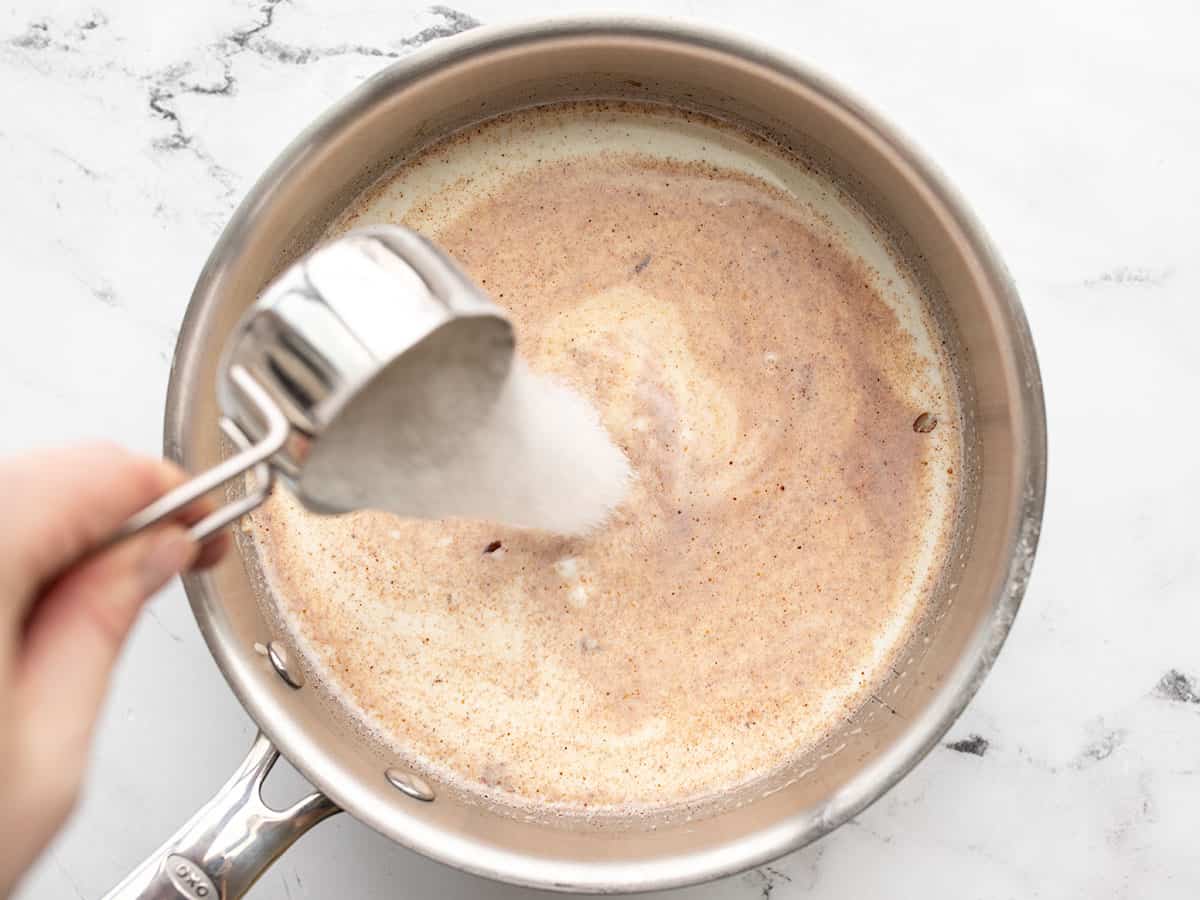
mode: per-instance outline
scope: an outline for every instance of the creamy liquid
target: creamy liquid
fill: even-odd
[[[598,534],[569,539],[474,521],[406,521],[375,512],[320,519],[281,492],[253,518],[251,526],[280,612],[327,689],[412,766],[495,802],[565,812],[637,812],[697,800],[778,771],[838,726],[869,697],[922,613],[943,564],[959,498],[960,420],[952,378],[918,288],[892,261],[886,242],[817,175],[764,143],[696,117],[619,105],[588,104],[519,113],[459,135],[421,154],[364,195],[330,232],[378,222],[403,222],[437,239],[512,314],[520,351],[534,370],[561,377],[593,402],[636,474],[629,498]],[[926,411],[938,417],[933,431],[915,431],[913,422]]]

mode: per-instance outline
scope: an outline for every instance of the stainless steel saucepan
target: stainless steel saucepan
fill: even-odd
[[[1046,457],[1044,407],[1035,354],[1013,285],[977,223],[929,162],[862,104],[798,63],[729,36],[675,23],[609,18],[478,29],[415,53],[363,84],[292,143],[257,183],[227,226],[199,279],[180,334],[166,407],[165,454],[193,471],[207,470],[231,454],[221,435],[217,384],[221,350],[241,316],[275,274],[307,250],[351,198],[398,160],[452,131],[514,109],[569,99],[621,98],[681,105],[740,123],[798,151],[834,176],[858,205],[891,234],[927,285],[954,345],[967,414],[970,490],[945,591],[888,684],[841,729],[776,780],[728,795],[695,819],[584,825],[524,820],[488,809],[403,769],[387,748],[361,735],[314,686],[263,590],[252,553],[233,554],[214,570],[184,578],[193,613],[216,661],[262,733],[244,764],[216,797],[110,896],[200,899],[237,897],[301,832],[340,808],[407,847],[464,870],[507,882],[568,891],[621,892],[684,885],[747,869],[812,841],[846,821],[890,788],[936,744],[977,690],[1007,635],[1029,576],[1042,513]],[[284,754],[319,791],[287,810],[270,810],[258,790],[278,753]]]

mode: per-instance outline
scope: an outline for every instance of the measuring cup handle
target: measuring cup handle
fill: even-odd
[[[324,819],[340,811],[339,806],[317,791],[282,811],[267,806],[261,796],[261,787],[279,754],[268,738],[260,734],[240,767],[214,797],[195,816],[105,896],[103,900],[231,900],[242,897],[267,868],[300,836]]]
[[[273,481],[273,471],[267,460],[285,446],[291,428],[289,422],[269,395],[244,367],[235,365],[230,370],[229,379],[241,392],[266,426],[264,437],[255,444],[250,444],[241,429],[227,417],[221,420],[221,428],[239,449],[238,453],[167,493],[128,519],[105,545],[110,546],[167,518],[192,502],[255,466],[255,489],[245,496],[220,508],[193,526],[189,533],[194,540],[201,541],[260,505],[270,493]]]

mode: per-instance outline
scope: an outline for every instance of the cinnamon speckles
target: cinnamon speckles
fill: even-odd
[[[936,415],[930,412],[922,412],[914,421],[912,427],[914,432],[921,434],[927,434],[933,431],[938,425],[938,419]]]
[[[275,525],[263,541],[278,571],[280,606],[311,611],[299,624],[315,664],[403,757],[496,802],[583,814],[693,801],[781,768],[863,706],[868,716],[892,709],[881,686],[894,653],[924,610],[923,586],[938,574],[938,549],[954,518],[929,488],[959,464],[954,392],[922,388],[934,377],[919,342],[877,288],[878,279],[809,206],[741,170],[714,166],[700,146],[745,155],[747,170],[787,174],[787,160],[697,119],[653,116],[624,106],[586,105],[509,115],[434,147],[363,199],[354,226],[399,220],[437,239],[506,308],[530,368],[564,381],[588,397],[636,473],[628,498],[604,530],[577,540],[471,520],[404,521],[373,513],[322,520],[275,496],[260,518]],[[630,131],[663,155],[608,150],[563,158],[553,149],[614,140]],[[908,426],[922,409],[939,413],[935,440]],[[469,173],[448,185],[446,171]]]

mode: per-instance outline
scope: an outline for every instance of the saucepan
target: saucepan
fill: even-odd
[[[415,53],[361,85],[292,143],[255,185],[219,239],[198,281],[179,336],[166,406],[165,453],[191,471],[210,469],[235,450],[222,436],[217,388],[221,352],[237,321],[271,279],[310,248],[349,200],[404,157],[456,130],[519,108],[573,99],[616,98],[681,106],[733,121],[788,147],[825,171],[894,241],[924,283],[952,345],[964,402],[969,484],[944,593],[917,630],[890,678],[845,725],[775,779],[741,789],[688,816],[591,824],[524,818],[485,806],[407,768],[390,749],[357,729],[311,678],[275,611],[248,545],[213,570],[185,577],[185,587],[200,630],[225,677],[261,732],[244,764],[210,803],[114,891],[113,897],[240,897],[275,857],[308,828],[340,808],[406,847],[478,875],[527,886],[579,892],[623,892],[680,886],[744,870],[811,842],[852,817],[894,785],[938,742],[977,690],[1006,638],[1029,577],[1041,520],[1046,460],[1044,402],[1034,349],[1013,285],[981,229],[940,174],[896,131],[845,92],[797,62],[725,34],[673,23],[622,18],[590,18],[475,30]],[[317,790],[285,811],[268,808],[259,795],[261,782],[281,752]]]

